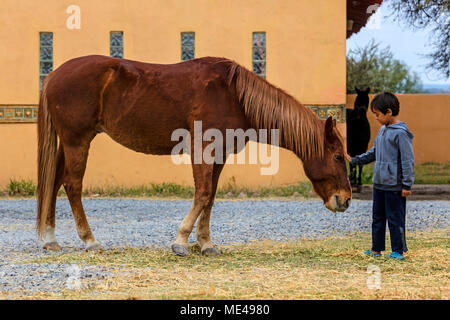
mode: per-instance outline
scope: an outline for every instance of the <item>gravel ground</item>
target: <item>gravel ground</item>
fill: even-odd
[[[281,240],[289,240],[303,238],[318,238],[330,236],[350,235],[359,232],[370,232],[372,201],[354,200],[347,212],[334,214],[326,209],[320,201],[293,201],[266,200],[262,201],[215,201],[211,219],[211,234],[213,242],[219,245],[262,239]],[[53,254],[45,251],[37,244],[35,230],[36,200],[0,200],[0,292],[20,290],[32,294],[38,291],[48,291],[57,292],[68,287],[74,273],[78,279],[103,279],[111,275],[110,271],[100,266],[74,266],[59,264],[23,264],[24,261]],[[107,249],[129,246],[161,246],[168,249],[175,238],[178,226],[191,207],[191,201],[136,200],[132,199],[84,199],[83,202],[91,228],[97,240]],[[407,206],[407,232],[424,230],[448,228],[450,220],[450,201],[408,201]],[[66,199],[59,199],[57,203],[56,226],[56,236],[64,252],[78,251],[85,248],[77,235],[69,204]],[[191,233],[190,242],[195,242],[195,235]]]

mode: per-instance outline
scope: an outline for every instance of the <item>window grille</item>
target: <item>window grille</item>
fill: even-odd
[[[182,32],[181,35],[181,60],[184,61],[188,60],[196,58],[195,57],[195,33],[193,32]]]
[[[265,78],[266,76],[266,32],[253,32],[252,49],[253,72]]]

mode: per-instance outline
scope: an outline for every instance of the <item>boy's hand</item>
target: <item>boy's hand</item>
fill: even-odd
[[[351,156],[346,153],[345,152],[345,157],[347,160],[347,161],[351,163],[352,161],[352,160]]]
[[[408,190],[402,189],[402,194],[401,192],[402,197],[406,197],[410,195],[411,195],[412,191],[411,193],[411,190]]]

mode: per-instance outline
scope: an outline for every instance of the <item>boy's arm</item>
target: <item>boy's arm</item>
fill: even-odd
[[[401,132],[399,136],[398,142],[400,154],[400,158],[402,169],[402,189],[407,190],[411,190],[411,187],[414,181],[415,174],[414,171],[414,156],[412,142],[408,136],[406,132]]]
[[[375,154],[376,146],[374,145],[369,151],[365,153],[351,158],[351,163],[357,165],[355,164],[360,164],[362,165],[370,163],[376,160]]]

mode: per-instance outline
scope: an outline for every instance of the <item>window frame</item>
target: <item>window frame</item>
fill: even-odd
[[[191,31],[187,32],[182,32],[180,33],[181,47],[181,61],[188,61],[194,59],[195,59],[195,32]],[[184,45],[183,42],[183,35],[192,35],[193,37],[193,44],[191,45]],[[191,49],[193,54],[193,57],[189,59],[183,59],[183,54],[185,51],[183,50],[187,48],[187,49]]]
[[[267,33],[264,31],[256,31],[252,33],[252,40],[251,38],[252,48],[251,52],[252,58],[252,71],[256,74],[264,78],[266,78],[267,74]],[[255,52],[255,50],[261,48],[261,46],[254,45],[255,41],[255,36],[257,35],[264,35],[264,47],[263,45],[264,53],[264,59],[256,59],[254,58]],[[264,63],[264,73],[257,73],[253,70],[255,70],[255,64],[259,64],[257,63]]]

